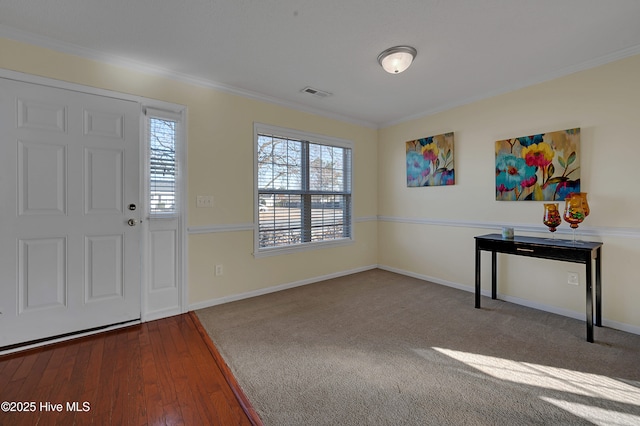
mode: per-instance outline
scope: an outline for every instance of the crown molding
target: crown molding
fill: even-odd
[[[260,93],[243,89],[182,73],[178,73],[161,67],[89,49],[76,45],[62,42],[0,24],[0,36],[10,39],[69,54],[144,73],[163,77],[184,83],[207,88],[300,111],[368,128],[379,129],[426,117],[458,107],[504,94],[520,89],[586,70],[635,55],[640,54],[640,45],[636,45],[623,49],[546,74],[540,77],[504,87],[498,90],[443,105],[392,121],[381,123],[376,123],[330,112],[322,109],[309,107],[293,102],[287,101]]]
[[[368,128],[378,129],[378,125],[368,121],[330,112],[322,109],[305,106],[291,101],[287,101],[260,93],[222,84],[214,81],[193,76],[188,74],[175,72],[168,69],[114,55],[108,54],[73,44],[62,42],[0,24],[0,36],[9,39],[68,54],[143,73],[167,78],[179,82],[211,89],[230,94],[289,108],[298,111],[312,114]]]
[[[493,91],[480,95],[464,99],[456,102],[444,104],[437,108],[431,109],[402,118],[380,124],[378,128],[384,128],[433,115],[442,112],[458,107],[494,97],[541,83],[549,81],[575,73],[593,68],[632,56],[640,54],[640,45],[635,45],[630,47],[623,49],[586,61],[545,74],[537,78],[502,87],[501,89]]]

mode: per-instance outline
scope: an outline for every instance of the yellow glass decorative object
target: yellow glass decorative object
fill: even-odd
[[[576,194],[581,198],[581,202],[582,206],[585,216],[585,218],[590,214],[590,210],[587,199],[587,193],[585,192],[581,192],[579,193],[573,193]]]
[[[545,203],[544,206],[543,224],[547,226],[550,232],[554,233],[557,227],[561,224],[562,220],[561,215],[559,211],[559,203]],[[553,234],[553,235],[555,239],[555,234]]]
[[[565,202],[564,220],[570,224],[570,226],[573,230],[573,240],[575,243],[575,229],[578,228],[579,224],[583,222],[590,212],[590,209],[587,200],[587,193],[582,192],[578,193],[571,193],[566,197]]]

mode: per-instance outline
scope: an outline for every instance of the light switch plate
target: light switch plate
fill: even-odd
[[[197,198],[196,202],[196,206],[199,208],[212,208],[213,206],[213,196],[209,195],[198,195]]]

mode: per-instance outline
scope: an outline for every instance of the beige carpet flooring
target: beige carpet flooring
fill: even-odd
[[[587,343],[584,322],[484,297],[481,311],[473,307],[473,294],[381,270],[364,272],[275,293],[200,310],[196,313],[265,425],[640,425],[640,336],[606,328],[595,328],[595,343]]]

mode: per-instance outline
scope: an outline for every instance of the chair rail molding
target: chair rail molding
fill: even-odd
[[[436,226],[446,226],[466,228],[489,229],[501,230],[504,227],[511,227],[517,232],[527,232],[549,234],[547,227],[542,225],[534,225],[526,223],[477,221],[452,220],[424,218],[416,218],[392,216],[378,216],[378,221],[385,222],[393,222],[407,224],[412,224]],[[616,227],[603,227],[581,226],[578,232],[581,236],[598,237],[618,237],[625,238],[640,239],[640,228]],[[572,235],[571,229],[558,229],[555,234]]]

